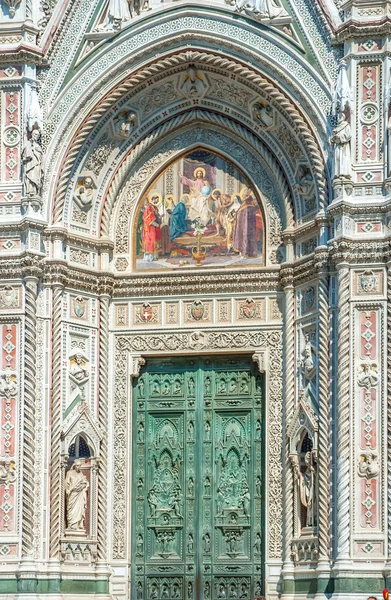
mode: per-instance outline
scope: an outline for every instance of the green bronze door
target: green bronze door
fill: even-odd
[[[262,381],[250,359],[237,359],[229,358],[149,360],[134,386],[133,428],[132,553],[132,600],[181,600],[250,599],[263,593],[263,540],[262,529],[263,515],[262,484],[263,462],[263,424]]]

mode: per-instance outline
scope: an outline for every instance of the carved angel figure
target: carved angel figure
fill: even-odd
[[[377,455],[369,450],[362,454],[359,461],[358,466],[358,472],[359,476],[364,477],[368,479],[375,477],[379,474],[379,466],[377,460]]]
[[[379,378],[378,372],[376,366],[366,363],[361,366],[357,379],[359,385],[368,389],[377,385]]]

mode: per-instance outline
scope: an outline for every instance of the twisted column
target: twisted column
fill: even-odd
[[[25,344],[24,361],[25,365],[24,380],[23,409],[23,482],[22,487],[23,493],[22,516],[22,557],[29,557],[33,555],[35,500],[34,488],[35,472],[35,396],[36,374],[36,327],[37,321],[36,316],[37,290],[38,278],[29,275],[25,277]]]
[[[338,334],[337,351],[338,369],[337,392],[337,523],[337,552],[336,563],[349,559],[350,551],[350,403],[349,399],[350,385],[350,359],[349,352],[350,338],[349,334],[350,326],[349,283],[349,266],[341,263],[338,267]]]
[[[293,532],[293,508],[294,485],[292,468],[289,457],[290,451],[289,444],[289,440],[286,435],[286,431],[294,411],[295,391],[295,342],[294,327],[295,316],[294,289],[292,283],[284,287],[285,298],[284,350],[285,366],[284,380],[285,412],[285,474],[284,472],[285,483],[283,492],[284,502],[284,571],[288,568],[293,568],[291,553],[291,547]]]
[[[51,458],[50,481],[50,556],[57,558],[59,550],[59,544],[63,517],[62,512],[62,502],[61,455],[60,437],[61,425],[61,361],[62,357],[61,346],[62,304],[63,287],[57,283],[53,288],[52,331],[52,395],[51,418]]]
[[[318,449],[318,509],[319,566],[322,562],[325,567],[329,568],[330,546],[330,523],[329,519],[330,479],[330,451],[329,428],[330,421],[329,408],[329,380],[330,376],[329,359],[329,341],[330,337],[329,318],[329,296],[328,279],[326,274],[322,274],[318,284],[319,318],[319,422]]]
[[[388,535],[388,563],[391,563],[391,264],[388,265],[387,280],[387,414],[387,439],[388,443],[387,450],[387,497],[388,501],[387,505]]]
[[[99,339],[99,419],[102,435],[102,439],[100,447],[99,477],[98,480],[98,559],[102,561],[106,559],[107,539],[107,471],[108,466],[107,453],[108,402],[109,379],[108,375],[109,333],[109,295],[102,295],[100,298],[100,316]]]

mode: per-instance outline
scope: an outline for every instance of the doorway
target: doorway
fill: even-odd
[[[132,598],[139,600],[182,600],[249,599],[263,595],[263,564],[264,560],[263,515],[264,434],[263,429],[264,381],[250,357],[236,358],[227,356],[216,358],[172,358],[150,359],[134,384],[133,423],[132,534]]]

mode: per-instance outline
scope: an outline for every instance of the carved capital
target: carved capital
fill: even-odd
[[[145,365],[146,362],[144,358],[140,355],[134,354],[130,354],[130,367],[129,372],[131,377],[137,377],[139,376],[141,367]]]
[[[260,373],[265,373],[265,372],[267,368],[267,352],[265,351],[259,351],[261,352],[257,352],[252,355],[252,359],[257,365]]]

